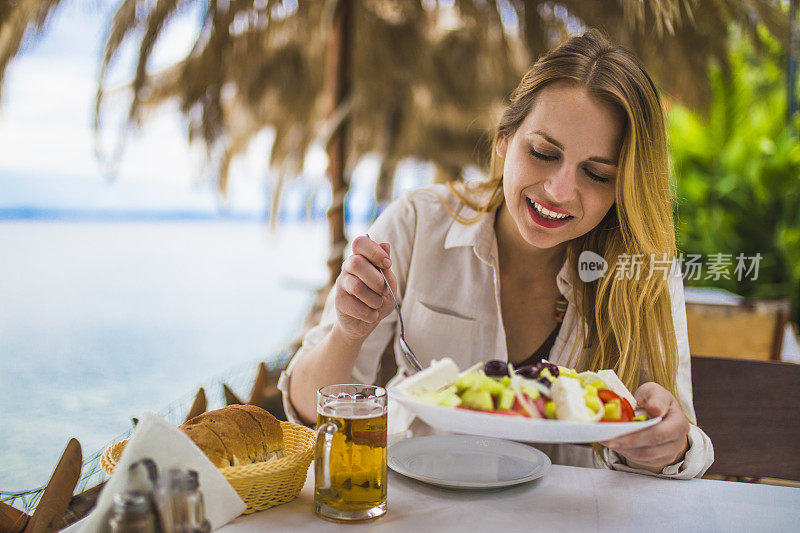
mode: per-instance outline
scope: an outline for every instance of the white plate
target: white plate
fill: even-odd
[[[418,401],[399,391],[389,390],[390,396],[410,409],[427,424],[438,429],[455,433],[493,437],[525,442],[548,443],[584,443],[604,441],[649,427],[659,422],[661,417],[639,422],[593,422],[587,423],[545,419],[535,419],[434,405]]]
[[[526,482],[543,476],[552,464],[547,455],[533,447],[500,439],[462,435],[436,435],[403,440],[389,447],[387,461],[388,466],[400,474],[435,485],[453,488],[487,488],[502,487]]]

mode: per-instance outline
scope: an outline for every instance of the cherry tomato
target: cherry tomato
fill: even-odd
[[[540,396],[533,402],[540,414],[542,418],[547,418],[546,413],[546,401],[544,397]]]
[[[621,408],[621,416],[620,421],[625,422],[631,421],[635,415],[632,407],[629,402],[612,391],[608,389],[599,389],[598,394],[599,398],[604,404],[615,398],[620,400]]]

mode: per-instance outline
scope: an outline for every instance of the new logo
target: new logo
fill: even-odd
[[[591,251],[586,250],[581,253],[578,260],[578,273],[580,278],[583,282],[588,283],[596,280],[602,278],[608,269],[608,264],[603,257]]]

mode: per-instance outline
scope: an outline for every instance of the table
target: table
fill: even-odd
[[[543,478],[522,485],[486,491],[463,491],[440,488],[407,478],[390,470],[388,484],[388,513],[372,522],[349,524],[330,522],[316,516],[313,511],[313,463],[300,495],[291,502],[257,513],[241,516],[217,531],[221,533],[250,533],[270,531],[292,531],[315,532],[353,530],[420,532],[435,531],[505,533],[520,531],[574,531],[645,532],[667,531],[674,533],[686,531],[795,531],[800,517],[800,489],[765,485],[698,479],[688,481],[670,480],[635,474],[607,470],[554,465]]]

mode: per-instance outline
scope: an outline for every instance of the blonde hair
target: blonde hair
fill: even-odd
[[[586,366],[591,369],[613,368],[631,391],[639,387],[641,369],[645,368],[650,378],[676,395],[677,345],[672,316],[668,283],[665,274],[651,271],[650,257],[672,260],[676,250],[664,116],[656,87],[633,54],[611,43],[598,31],[590,30],[580,36],[574,37],[538,60],[524,76],[514,92],[494,134],[488,180],[467,186],[451,187],[461,200],[478,213],[478,217],[468,220],[457,218],[462,223],[472,223],[484,213],[498,209],[503,203],[503,161],[494,149],[501,138],[513,135],[530,111],[540,90],[553,82],[567,82],[584,88],[592,97],[617,109],[625,121],[615,188],[616,202],[597,227],[567,244],[567,261],[579,317],[579,346],[587,351]],[[610,267],[602,279],[585,284],[578,278],[578,257],[583,250],[590,250],[604,257]],[[641,254],[643,260],[639,277],[617,279],[617,262],[626,255],[630,258]]]

